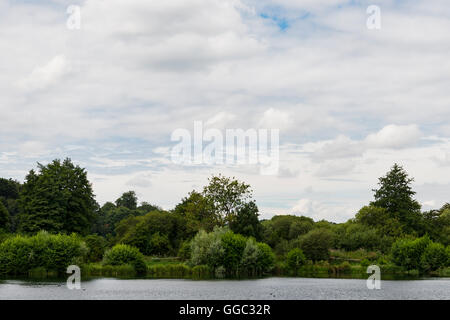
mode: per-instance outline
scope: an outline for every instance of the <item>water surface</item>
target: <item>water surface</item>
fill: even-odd
[[[329,299],[335,300],[346,299],[441,299],[450,300],[450,278],[441,278],[421,280],[381,280],[381,290],[368,290],[366,284],[366,280],[356,279],[283,278],[271,278],[252,280],[213,280],[207,281],[160,279],[127,279],[101,278],[99,279],[83,280],[81,284],[82,290],[69,290],[64,281],[0,280],[0,300],[5,299],[147,299],[158,300],[191,299],[208,300],[223,299],[227,300],[244,299],[259,299],[263,300],[280,299],[302,299],[306,300]]]

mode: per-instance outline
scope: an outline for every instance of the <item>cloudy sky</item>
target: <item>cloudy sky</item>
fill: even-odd
[[[415,178],[414,188],[424,209],[435,208],[450,200],[450,8],[445,0],[384,0],[372,1],[316,0],[71,0],[0,0],[0,176],[23,180],[26,173],[38,163],[68,157],[87,169],[99,203],[114,200],[124,191],[135,189],[141,199],[170,209],[192,189],[201,189],[211,174],[220,172],[250,183],[263,218],[289,213],[340,222],[352,217],[359,208],[371,200],[377,180],[397,161]],[[177,127],[192,130],[194,121],[201,121],[221,130],[229,128],[280,128],[280,169],[278,175],[264,176],[253,166],[179,166],[170,161],[171,134]],[[381,10],[381,30],[367,29],[367,6],[377,4]],[[67,7],[78,4],[81,15],[81,29],[69,29]]]

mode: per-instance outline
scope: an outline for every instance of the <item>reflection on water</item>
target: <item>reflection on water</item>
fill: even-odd
[[[450,300],[450,279],[441,278],[421,280],[401,280],[397,281],[383,280],[381,290],[368,290],[364,279],[328,279],[306,278],[272,278],[253,280],[211,280],[207,281],[181,280],[120,279],[102,278],[82,281],[81,290],[69,290],[66,286],[65,280],[49,280],[41,281],[19,280],[6,280],[0,281],[0,299],[156,299],[168,300],[177,299],[223,299],[227,300],[242,299],[314,299],[443,299]]]

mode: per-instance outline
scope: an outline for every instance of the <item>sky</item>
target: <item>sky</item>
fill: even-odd
[[[450,8],[445,0],[383,0],[373,1],[315,0],[87,0],[83,1],[47,0],[0,0],[0,176],[22,181],[29,170],[58,158],[69,158],[86,169],[99,203],[116,200],[124,191],[135,190],[140,199],[170,210],[193,189],[201,190],[211,175],[220,173],[250,183],[263,219],[277,214],[293,214],[339,222],[352,218],[359,209],[371,201],[379,178],[395,163],[401,164],[414,179],[413,187],[424,210],[438,208],[450,200]],[[216,129],[279,129],[280,165],[277,175],[262,175],[254,165],[181,165],[173,163],[169,154],[174,145],[170,135],[178,128],[192,129],[196,120]],[[370,16],[366,11],[371,4],[380,7],[380,29],[369,29],[366,22]],[[68,28],[69,5],[80,6],[80,28]]]

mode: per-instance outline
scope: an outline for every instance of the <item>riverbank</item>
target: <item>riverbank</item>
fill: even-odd
[[[147,257],[146,261],[147,271],[143,274],[137,274],[132,265],[121,265],[117,266],[105,265],[101,263],[89,263],[80,265],[82,277],[89,278],[94,277],[112,277],[128,279],[138,278],[157,279],[187,279],[198,280],[221,279],[228,278],[223,275],[216,272],[206,265],[201,265],[192,267],[176,258],[151,258]],[[312,263],[300,267],[294,272],[288,268],[283,262],[278,262],[270,273],[257,277],[247,276],[233,277],[230,279],[252,279],[272,277],[326,278],[359,279],[368,279],[367,267],[356,263],[351,264],[347,261],[340,263],[331,263],[326,262]],[[422,277],[450,277],[450,268],[443,268],[433,272],[425,273],[421,273],[417,270],[406,270],[402,267],[386,264],[388,265],[380,265],[381,274],[383,279],[395,280],[402,279],[419,279]],[[34,279],[58,278],[62,275],[52,271],[48,271],[42,268],[37,268],[32,270],[28,273],[28,277]],[[9,279],[5,275],[4,279]]]

